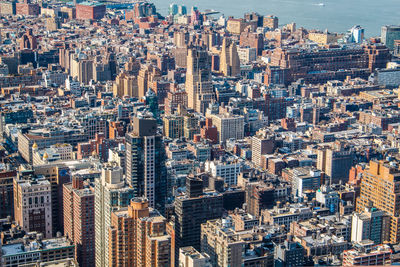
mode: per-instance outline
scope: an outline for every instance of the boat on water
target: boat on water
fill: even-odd
[[[326,5],[323,3],[319,3],[315,5],[323,7]]]

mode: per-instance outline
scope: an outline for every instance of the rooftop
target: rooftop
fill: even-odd
[[[10,256],[19,254],[24,253],[32,252],[42,250],[47,250],[58,249],[64,247],[72,246],[70,241],[65,237],[61,237],[63,238],[56,238],[48,239],[41,241],[35,240],[26,245],[22,243],[2,245],[2,255],[5,256]]]
[[[91,6],[95,7],[100,6],[104,6],[104,4],[97,2],[92,2],[87,1],[79,3],[77,5]]]

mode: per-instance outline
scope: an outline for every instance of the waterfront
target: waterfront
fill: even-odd
[[[219,11],[226,16],[243,17],[243,13],[256,11],[261,14],[273,14],[279,17],[281,24],[296,22],[298,26],[303,26],[309,29],[315,29],[343,32],[355,25],[360,25],[366,29],[366,37],[375,36],[380,34],[380,29],[382,25],[400,23],[399,15],[400,11],[398,1],[392,0],[371,1],[365,0],[354,0],[350,1],[346,0],[250,0],[246,1],[240,0],[205,0],[201,1],[189,0],[175,0],[171,1],[163,0],[153,0],[162,15],[166,15],[168,11],[168,7],[171,2],[187,5],[189,11],[193,4],[202,10],[207,9],[214,9]],[[322,2],[324,6],[320,5]]]

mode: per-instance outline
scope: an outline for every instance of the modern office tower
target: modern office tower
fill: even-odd
[[[64,235],[70,239],[75,244],[75,256],[81,267],[91,267],[95,265],[95,221],[94,188],[88,184],[84,184],[83,177],[79,176],[74,176],[72,182],[73,183],[63,184],[63,197],[64,201],[63,205],[64,213]]]
[[[303,266],[305,261],[304,257],[306,253],[305,249],[304,249],[300,243],[293,241],[291,236],[288,237],[289,240],[284,240],[286,241],[282,244],[276,244],[274,252],[275,266],[278,267]]]
[[[43,177],[35,177],[33,175],[26,176],[18,175],[18,177],[14,179],[14,212],[15,220],[19,226],[21,226],[23,230],[27,232],[36,231],[43,234],[47,238],[53,237],[52,208],[51,186],[50,182]]]
[[[13,181],[17,175],[17,172],[14,170],[4,170],[0,172],[0,218],[5,218],[9,216],[14,217],[14,209],[13,188]]]
[[[387,213],[390,217],[389,241],[392,243],[396,243],[400,241],[400,206],[396,204],[400,201],[398,190],[400,183],[400,170],[395,166],[385,161],[370,161],[368,169],[364,170],[362,179],[361,180],[361,186],[360,195],[357,199],[356,204],[356,212],[362,212],[371,205],[376,208]]]
[[[269,29],[274,30],[278,28],[278,21],[279,23],[278,17],[271,15],[267,15],[269,16],[265,16],[263,20],[263,25],[264,27],[268,27]]]
[[[215,98],[213,87],[211,79],[211,64],[210,57],[207,51],[198,49],[188,49],[187,64],[186,82],[185,86],[188,97],[188,108],[193,109],[197,112],[204,113],[209,104],[213,102]]]
[[[131,12],[133,18],[140,18],[151,17],[157,15],[156,11],[156,7],[155,4],[143,1],[139,1],[134,4],[134,5]]]
[[[357,26],[353,26],[350,31],[351,33],[351,40],[355,43],[362,43],[364,39],[364,28],[363,28],[359,25],[355,25]]]
[[[240,74],[240,61],[235,42],[226,38],[225,37],[222,44],[222,48],[220,58],[220,69],[225,76],[236,76]]]
[[[212,123],[217,129],[218,130],[218,134],[219,142],[221,143],[225,143],[225,141],[231,138],[233,138],[237,140],[243,139],[244,137],[244,117],[240,115],[232,115],[228,114],[224,113],[226,114],[221,114],[211,115]]]
[[[210,258],[208,254],[202,253],[198,251],[194,248],[190,246],[188,247],[184,247],[179,249],[179,266],[182,267],[211,267]]]
[[[161,266],[166,267],[171,266],[171,236],[166,233],[166,219],[156,210],[150,208],[147,199],[143,198],[134,198],[128,207],[112,212],[111,219],[111,224],[108,230],[110,256],[109,266]]]
[[[178,5],[174,3],[171,3],[169,6],[169,15],[170,15],[174,16],[178,14]]]
[[[200,134],[199,120],[200,119],[192,114],[186,114],[188,115],[184,116],[184,137],[188,140],[193,140],[195,134]]]
[[[109,242],[107,229],[111,224],[111,212],[120,208],[128,206],[131,200],[134,196],[134,190],[127,186],[123,178],[123,170],[114,163],[111,163],[104,166],[102,170],[101,178],[95,181],[95,248],[96,254],[95,258],[96,262],[96,267],[103,267],[108,266],[109,260]]]
[[[178,138],[182,137],[184,134],[184,118],[183,116],[175,115],[171,115],[167,116],[164,116],[163,121],[164,128],[163,129],[163,135],[169,138],[175,139]]]
[[[396,40],[400,40],[400,27],[398,24],[397,26],[393,25],[386,25],[381,28],[381,42],[385,45],[391,50],[395,49],[394,48],[394,41]]]
[[[366,240],[372,240],[375,245],[382,244],[384,241],[388,241],[389,233],[390,217],[384,212],[373,207],[370,207],[362,212],[353,214],[352,219],[351,242],[360,242]]]
[[[185,15],[187,14],[187,10],[186,6],[182,5],[179,5],[178,10],[178,14],[181,15]]]
[[[245,243],[235,232],[230,229],[230,232],[228,229],[232,227],[232,223],[231,218],[225,218],[223,219],[209,220],[201,225],[201,251],[209,255],[212,266],[222,266],[226,267],[231,266],[242,266],[242,258],[243,250]]]
[[[175,236],[176,238],[175,243],[176,249],[188,246],[192,246],[198,250],[200,250],[201,230],[201,224],[206,222],[207,220],[216,219],[222,216],[223,208],[223,196],[214,192],[209,194],[203,192],[203,182],[200,178],[193,176],[188,176],[186,182],[186,195],[176,197],[175,202]],[[176,259],[177,257],[178,250],[176,251]]]
[[[143,196],[148,199],[150,207],[163,211],[164,209],[166,194],[166,184],[165,149],[163,143],[162,136],[157,133],[157,124],[155,119],[149,118],[135,117],[133,120],[133,132],[126,134],[126,179],[128,184],[133,188],[135,197],[139,197]]]
[[[354,152],[350,149],[346,150],[341,147],[336,146],[331,148],[323,148],[319,150],[317,154],[317,168],[325,173],[327,179],[331,184],[338,183],[340,181],[344,182],[348,180],[349,171],[353,164],[354,156]]]

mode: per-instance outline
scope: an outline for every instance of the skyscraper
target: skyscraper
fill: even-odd
[[[164,209],[166,194],[166,179],[165,154],[162,136],[157,133],[157,125],[156,120],[150,117],[143,118],[135,117],[133,120],[133,132],[126,134],[126,175],[127,183],[133,188],[135,197],[144,196],[148,199],[149,207],[156,208],[161,211]]]
[[[231,40],[230,40],[226,38],[223,40],[220,61],[220,68],[222,72],[225,76],[236,76],[240,74],[240,63],[239,56],[237,50],[236,44]]]
[[[147,199],[143,198],[133,198],[128,208],[123,208],[112,213],[111,218],[111,225],[108,231],[110,242],[110,258],[109,266],[160,266],[167,267],[171,265],[171,236],[166,233],[166,219],[160,215],[158,211],[149,207]]]
[[[123,179],[122,169],[114,163],[111,163],[104,166],[102,170],[101,178],[95,181],[95,240],[96,262],[96,267],[103,267],[108,266],[109,260],[109,242],[107,230],[111,224],[111,212],[120,208],[128,206],[131,200],[134,196],[134,190],[128,187],[125,183]]]
[[[65,184],[63,185],[64,211],[64,234],[75,244],[75,254],[80,266],[85,267],[91,267],[95,265],[95,233],[94,229],[95,221],[94,198],[94,188],[84,184],[83,178],[80,176],[76,176],[71,179],[73,179],[72,183]]]
[[[392,25],[391,26],[387,25],[381,28],[381,40],[383,44],[387,46],[390,50],[393,50],[394,48],[394,41],[396,40],[400,40],[400,26],[396,26]]]
[[[203,182],[199,177],[192,176],[187,178],[186,183],[186,195],[177,197],[175,200],[175,220],[176,249],[183,247],[192,246],[200,251],[201,235],[201,224],[209,220],[218,218],[222,216],[223,208],[223,199],[221,194],[203,194]],[[178,251],[176,251],[176,258],[178,254]]]
[[[201,113],[204,113],[209,104],[212,103],[215,98],[211,78],[211,61],[207,51],[193,48],[188,50],[187,63],[186,82],[185,86],[188,96],[188,106],[189,108]]]
[[[398,204],[400,200],[399,192],[400,182],[400,170],[395,166],[389,164],[389,162],[381,161],[370,161],[369,168],[364,171],[361,181],[361,185],[360,196],[357,198],[356,207],[357,212],[361,212],[372,205],[374,207],[387,213],[390,217],[389,241],[392,243],[396,243],[400,241],[400,207]]]

